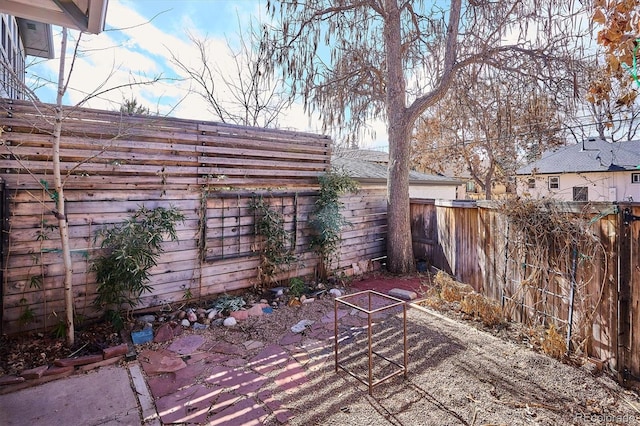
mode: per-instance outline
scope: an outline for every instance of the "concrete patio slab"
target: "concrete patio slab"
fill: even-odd
[[[25,425],[36,426],[62,425],[69,426],[93,426],[109,424],[139,426],[141,422],[137,399],[133,392],[127,369],[115,367],[105,367],[82,375],[75,375],[12,393],[0,395],[0,423],[4,426],[21,426]]]

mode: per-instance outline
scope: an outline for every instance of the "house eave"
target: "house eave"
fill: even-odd
[[[26,55],[49,59],[53,59],[55,55],[53,43],[53,39],[52,28],[50,24],[35,21],[23,18],[16,18],[20,31]]]
[[[19,0],[5,0],[0,3],[0,12],[9,14],[16,17],[48,24],[55,25],[90,33],[97,34],[104,30],[108,0],[33,0],[29,3]]]

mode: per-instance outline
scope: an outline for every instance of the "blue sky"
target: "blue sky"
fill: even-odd
[[[251,19],[262,20],[266,17],[264,0],[110,0],[106,20],[106,31],[98,35],[82,34],[80,47],[64,104],[76,105],[89,94],[112,87],[159,76],[166,79],[155,84],[109,91],[89,100],[84,106],[101,109],[118,110],[124,99],[135,98],[154,112],[184,118],[215,121],[203,100],[197,95],[189,92],[190,82],[184,80],[185,75],[171,62],[171,51],[184,62],[198,61],[195,47],[188,38],[188,31],[199,38],[207,37],[210,42],[210,57],[215,59],[217,66],[233,75],[234,64],[227,46],[227,38],[232,43],[238,38],[239,26],[245,27]],[[60,51],[60,28],[54,26],[54,45],[56,49],[56,59],[37,63],[27,69],[28,83],[38,77],[53,81],[57,79]],[[320,133],[320,122],[316,119],[309,119],[297,103],[280,119],[280,127]],[[48,84],[35,90],[42,101],[55,102],[55,85]],[[378,147],[387,137],[382,123],[376,125],[377,140],[362,141],[362,146]],[[72,32],[71,50],[79,33]]]

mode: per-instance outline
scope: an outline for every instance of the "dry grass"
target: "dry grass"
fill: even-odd
[[[488,327],[493,327],[502,323],[504,319],[503,311],[498,303],[481,295],[474,291],[470,285],[458,282],[446,273],[439,271],[434,278],[434,286],[426,295],[425,299],[421,302],[423,305],[436,310],[453,309],[459,311],[473,319],[479,320]]]
[[[442,299],[448,302],[461,302],[464,296],[473,292],[473,288],[469,285],[455,281],[451,276],[439,270],[435,277],[436,288],[439,289],[439,294]]]
[[[566,343],[565,338],[559,331],[554,324],[551,324],[544,334],[541,345],[543,352],[548,355],[559,360],[563,359],[566,355],[567,351],[567,347]]]
[[[503,315],[501,307],[496,302],[476,293],[471,293],[466,295],[465,295],[461,302],[460,307],[461,311],[473,317],[482,321],[486,326],[491,327],[498,325],[503,322]]]

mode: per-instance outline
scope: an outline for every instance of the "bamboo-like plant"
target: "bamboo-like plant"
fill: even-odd
[[[184,215],[173,207],[168,209],[160,207],[151,210],[142,206],[132,216],[122,223],[109,228],[100,229],[95,236],[95,241],[100,240],[103,252],[94,259],[93,267],[96,272],[97,290],[98,295],[94,302],[94,307],[105,311],[105,318],[113,323],[118,330],[125,325],[120,311],[125,307],[132,308],[137,305],[143,293],[152,291],[153,287],[149,283],[148,270],[157,264],[158,257],[163,252],[162,243],[166,234],[172,241],[177,240],[176,223],[184,221]]]

